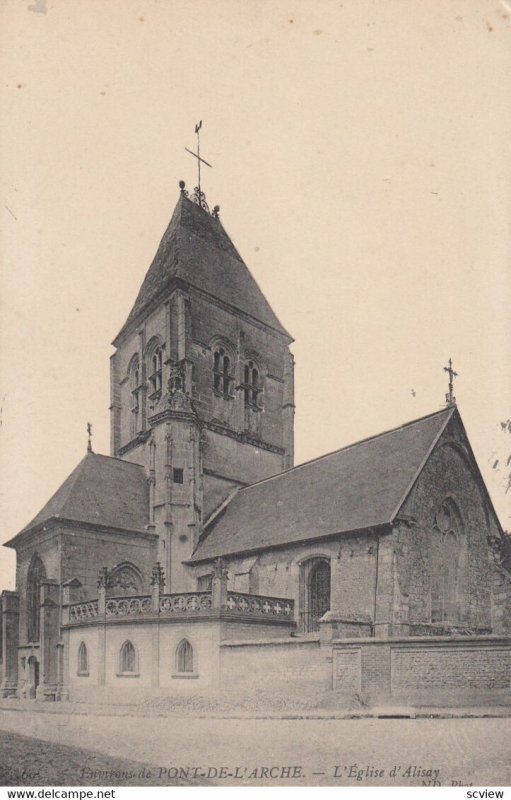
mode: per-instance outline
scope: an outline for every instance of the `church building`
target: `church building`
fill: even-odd
[[[1,593],[1,696],[27,699],[124,702],[127,698],[272,685],[280,693],[290,687],[371,701],[384,698],[414,702],[453,697],[496,699],[509,694],[511,669],[511,578],[504,564],[505,539],[451,392],[445,407],[422,418],[294,467],[293,427],[295,407],[291,337],[270,306],[223,227],[217,205],[211,213],[200,188],[189,194],[182,181],[177,205],[129,315],[115,339],[111,365],[111,455],[95,454],[90,443],[84,458],[35,518],[6,544],[17,553],[16,590]]]

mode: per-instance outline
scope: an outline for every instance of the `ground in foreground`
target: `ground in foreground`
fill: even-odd
[[[102,786],[143,786],[162,785],[153,766],[135,761],[113,757],[81,748],[46,741],[16,734],[0,731],[0,786],[70,786],[79,785]],[[175,780],[174,785],[183,785],[183,781]]]
[[[158,716],[121,716],[81,714],[71,710],[69,714],[38,711],[4,710],[0,719],[0,729],[11,732],[11,764],[17,762],[19,769],[46,761],[49,772],[40,777],[47,784],[88,785],[93,782],[82,773],[83,767],[116,764],[135,764],[133,783],[170,785],[180,779],[184,783],[231,786],[256,785],[400,786],[511,785],[511,718],[439,719],[332,719],[304,718],[284,719]],[[150,765],[151,779],[137,778],[144,764]],[[103,782],[104,785],[130,785],[122,778]],[[39,753],[44,746],[49,748],[45,760]],[[21,778],[20,785],[28,784]]]

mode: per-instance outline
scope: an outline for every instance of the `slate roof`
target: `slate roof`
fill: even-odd
[[[218,218],[214,217],[181,194],[170,222],[165,232],[126,322],[113,343],[116,347],[123,335],[137,325],[147,311],[163,299],[169,292],[173,281],[179,279],[206,292],[292,339],[277,318],[256,282],[250,273]]]
[[[146,532],[145,527],[148,521],[149,496],[146,475],[142,466],[115,458],[89,452],[78,465],[32,521],[22,529],[20,533],[6,544],[11,545],[24,533],[37,526],[54,518],[138,532]]]
[[[211,523],[192,556],[192,562],[259,550],[387,524],[393,521],[454,410],[449,408],[339,450],[239,490],[225,509]]]

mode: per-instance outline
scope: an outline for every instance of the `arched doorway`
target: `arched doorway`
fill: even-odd
[[[39,661],[32,655],[28,660],[29,675],[28,696],[32,699],[36,699],[37,689],[39,685]]]
[[[330,594],[331,572],[329,559],[322,557],[315,557],[301,564],[300,609],[300,626],[303,633],[315,632],[319,630],[319,620],[330,608]]]

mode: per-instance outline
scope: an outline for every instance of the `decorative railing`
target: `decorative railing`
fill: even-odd
[[[185,593],[160,596],[160,602],[159,606],[160,614],[167,615],[191,614],[212,609],[212,592],[193,592],[191,593]]]
[[[70,622],[77,622],[84,621],[98,617],[99,613],[98,600],[91,600],[89,601],[73,605],[69,607],[69,618]]]
[[[229,611],[234,612],[271,618],[272,617],[285,618],[292,619],[294,615],[294,601],[289,599],[262,596],[251,594],[236,592],[228,592],[228,596],[226,606]]]
[[[294,601],[289,599],[262,596],[237,592],[227,592],[226,600],[215,600],[220,605],[214,605],[213,593],[209,591],[161,595],[154,600],[152,596],[141,596],[106,598],[103,605],[97,600],[70,605],[68,617],[70,624],[92,621],[136,618],[153,616],[158,617],[211,616],[212,613],[225,613],[229,616],[248,616],[269,619],[294,620]],[[158,603],[156,607],[152,604],[156,601]]]
[[[152,602],[150,596],[139,596],[135,597],[115,598],[107,598],[105,607],[106,613],[106,618],[111,617],[115,618],[122,617],[131,617],[150,614],[152,610]]]

